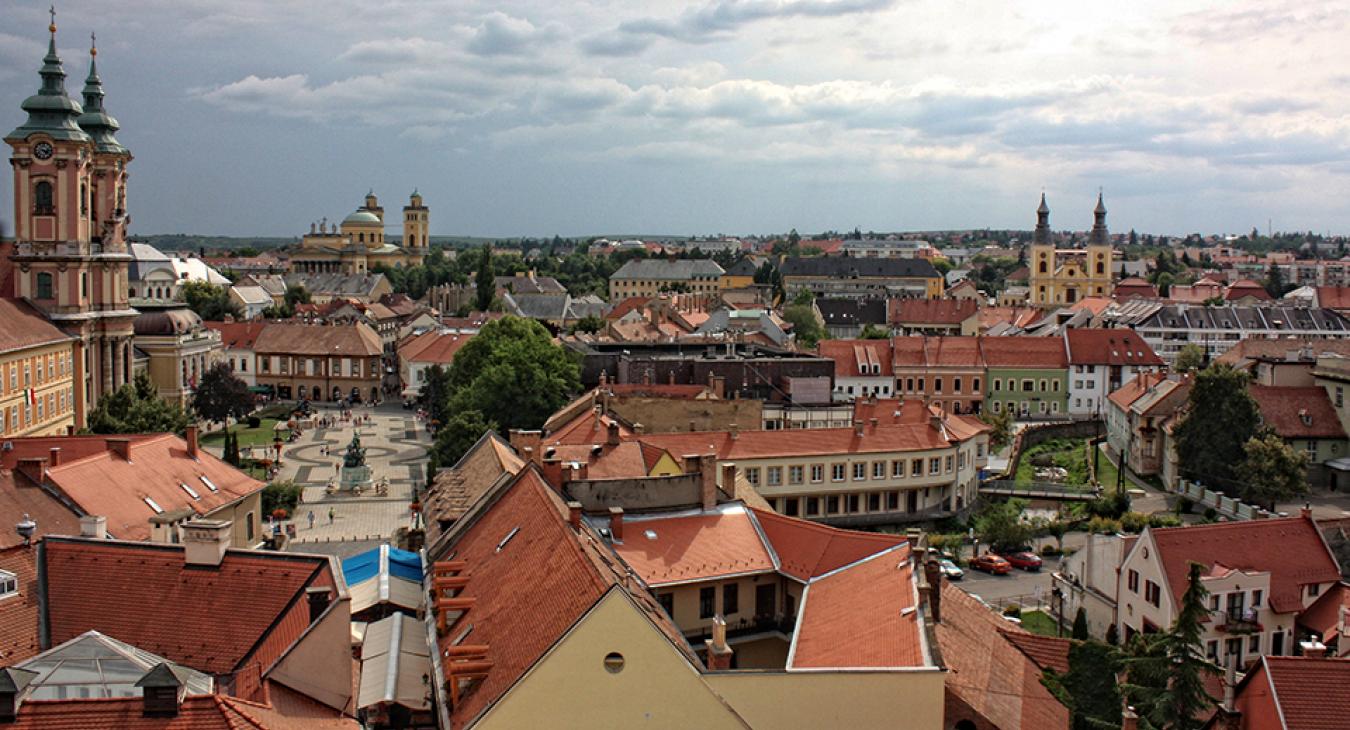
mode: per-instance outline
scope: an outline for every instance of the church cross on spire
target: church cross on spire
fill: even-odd
[[[50,6],[49,11],[50,17],[49,32],[54,35],[57,29],[55,19],[56,13],[54,4]]]

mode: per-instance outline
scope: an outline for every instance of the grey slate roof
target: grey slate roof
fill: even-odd
[[[730,267],[726,272],[728,275],[741,276],[752,276],[756,273],[758,269],[750,259],[746,258],[742,258]]]
[[[802,276],[844,278],[866,277],[871,278],[939,278],[939,273],[928,260],[919,258],[882,258],[822,256],[812,257],[789,258],[782,264],[781,271],[783,276]]]
[[[313,274],[296,273],[285,276],[287,287],[301,285],[312,294],[320,294],[332,296],[371,296],[380,282],[384,280],[384,274],[345,274],[335,273]]]
[[[849,299],[822,299],[817,299],[815,303],[821,314],[826,326],[861,326],[869,324],[887,326],[887,301],[880,299],[861,300]]]
[[[611,280],[643,279],[648,280],[683,281],[698,278],[719,278],[724,272],[721,266],[710,259],[679,259],[675,260],[653,259],[635,259],[627,262],[610,277]]]

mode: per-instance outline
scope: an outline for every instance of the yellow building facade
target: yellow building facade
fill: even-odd
[[[1109,240],[1105,219],[1107,212],[1100,194],[1094,214],[1094,224],[1087,247],[1080,249],[1056,249],[1052,241],[1048,222],[1049,210],[1043,194],[1038,211],[1038,221],[1029,254],[1029,297],[1031,305],[1047,307],[1072,304],[1088,297],[1109,296],[1112,290],[1113,250]]]
[[[74,381],[75,341],[62,335],[61,341],[0,353],[0,376],[3,380],[0,391],[0,433],[5,437],[65,435],[69,429],[83,423],[83,414],[77,413],[73,389]]]
[[[366,196],[364,204],[338,224],[329,224],[326,218],[311,225],[311,230],[289,254],[293,272],[363,274],[379,266],[394,268],[420,265],[429,251],[429,211],[419,193],[414,191],[403,211],[403,230],[397,244],[386,241],[384,211],[373,192]]]

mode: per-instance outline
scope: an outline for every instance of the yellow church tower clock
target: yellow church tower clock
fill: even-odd
[[[132,155],[113,137],[119,124],[102,109],[103,88],[95,66],[96,48],[91,44],[90,72],[84,91],[85,106],[70,97],[64,88],[65,75],[55,44],[56,23],[53,10],[48,51],[40,72],[41,88],[21,104],[29,119],[3,138],[12,147],[15,235],[15,294],[36,306],[59,328],[80,340],[74,364],[76,424],[83,427],[86,413],[99,399],[132,379],[132,325],[137,313],[127,302],[129,257],[125,238],[127,165]]]

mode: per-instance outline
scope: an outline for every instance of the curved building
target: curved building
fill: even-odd
[[[292,273],[324,273],[363,274],[381,265],[392,268],[420,265],[429,251],[429,211],[418,192],[414,191],[404,209],[402,237],[392,243],[386,240],[384,211],[372,191],[366,196],[364,204],[337,224],[328,224],[327,219],[311,224],[311,230],[290,253]]]

